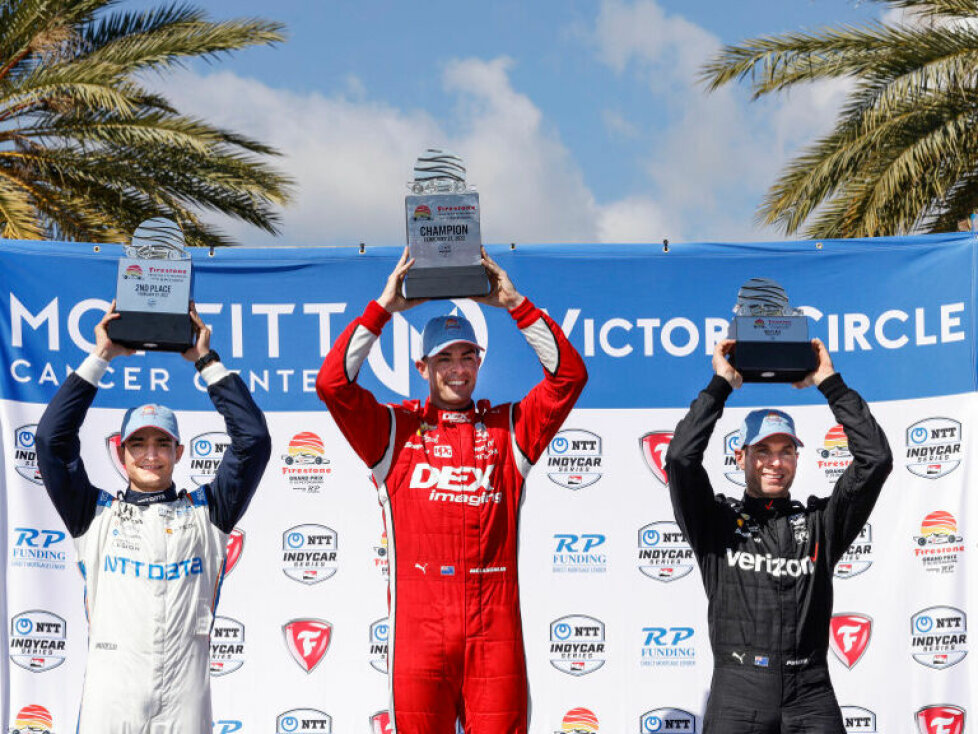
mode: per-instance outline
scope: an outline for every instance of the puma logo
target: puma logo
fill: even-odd
[[[420,569],[423,574],[426,574],[426,570],[428,565],[430,564],[426,563],[424,564],[416,563],[414,564],[416,568]]]
[[[732,653],[731,654],[742,666],[744,663],[744,657],[745,653],[730,652]]]

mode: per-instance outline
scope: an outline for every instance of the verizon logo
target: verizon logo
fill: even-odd
[[[760,573],[766,573],[776,578],[786,576],[797,578],[804,575],[810,575],[814,573],[817,554],[817,546],[815,556],[798,559],[773,558],[770,554],[755,554],[727,549],[727,561],[729,567],[737,567],[744,571]]]

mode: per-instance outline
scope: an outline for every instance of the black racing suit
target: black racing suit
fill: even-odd
[[[853,459],[827,498],[810,497],[806,506],[789,498],[762,500],[745,495],[741,501],[715,494],[703,465],[704,452],[732,387],[717,375],[699,395],[676,429],[667,453],[666,467],[675,517],[696,555],[708,598],[709,633],[715,661],[710,697],[704,721],[704,734],[845,734],[841,714],[833,692],[826,663],[833,598],[833,568],[864,526],[892,467],[892,456],[885,436],[863,399],[836,374],[824,380],[819,387],[837,420],[844,426]]]

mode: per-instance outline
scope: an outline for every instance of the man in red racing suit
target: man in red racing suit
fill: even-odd
[[[527,684],[517,580],[517,529],[524,479],[570,412],[588,377],[582,359],[553,321],[516,291],[505,272],[482,252],[493,289],[481,302],[507,308],[544,367],[544,379],[520,402],[495,406],[471,400],[481,359],[472,326],[462,317],[437,317],[426,326],[423,338],[425,356],[416,365],[430,387],[429,400],[384,406],[355,382],[361,365],[392,313],[416,305],[400,296],[400,283],[412,263],[406,250],[383,291],[334,343],[318,375],[316,390],[354,450],[370,468],[378,489],[390,547],[389,601],[390,611],[389,661],[392,721],[397,734],[454,734],[457,719],[467,734],[527,734]]]

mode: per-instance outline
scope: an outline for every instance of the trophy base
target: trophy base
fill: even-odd
[[[734,351],[730,358],[730,362],[741,374],[745,382],[775,382],[788,383],[800,381],[817,368],[817,360],[810,341],[766,342],[738,340]]]
[[[402,288],[403,294],[406,298],[445,299],[460,297],[484,296],[490,293],[491,287],[485,268],[481,265],[413,268],[406,274]]]
[[[189,314],[164,314],[131,311],[133,312],[120,312],[120,317],[108,323],[107,328],[108,335],[112,341],[134,349],[153,351],[182,352],[193,346],[195,341],[193,327]]]

